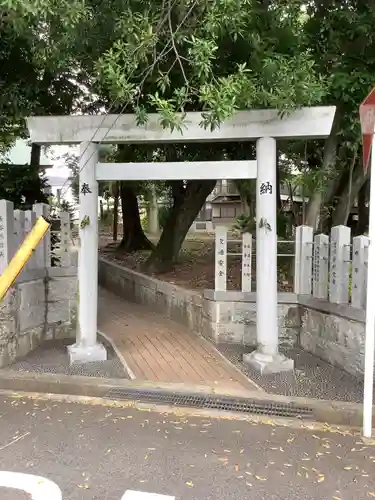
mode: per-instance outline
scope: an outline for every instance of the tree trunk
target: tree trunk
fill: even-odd
[[[369,182],[367,179],[359,191],[358,196],[358,222],[356,232],[357,235],[361,235],[368,231],[369,221],[369,211],[366,203],[368,199],[369,191]]]
[[[336,161],[338,144],[339,138],[338,133],[341,120],[341,115],[339,110],[337,110],[335,116],[330,135],[325,142],[322,169],[329,177],[329,172],[335,165]],[[325,197],[322,189],[318,189],[310,198],[309,202],[306,209],[305,224],[312,227],[316,230],[318,223],[321,207]]]
[[[100,221],[103,222],[104,220],[104,211],[103,202],[104,201],[100,200]]]
[[[116,242],[118,237],[118,217],[119,197],[119,191],[120,191],[119,187],[119,183],[120,182],[116,181],[114,191],[114,199],[113,220],[113,241]]]
[[[132,185],[126,182],[121,182],[120,190],[123,224],[123,237],[118,248],[128,253],[140,250],[149,250],[153,248],[152,244],[145,235],[141,225],[138,203],[136,194]]]
[[[340,225],[346,225],[347,223],[350,210],[353,205],[354,201],[358,194],[360,190],[368,178],[369,169],[365,175],[361,162],[357,162],[357,165],[353,173],[352,179],[350,180],[344,190],[334,211],[332,218],[332,222],[333,226]]]
[[[157,246],[150,256],[145,265],[146,269],[155,268],[162,272],[166,272],[172,269],[174,265],[177,261],[180,250],[188,232],[204,203],[207,197],[215,187],[216,181],[212,180],[207,180],[203,181],[191,181],[187,184],[184,196],[178,195],[177,189],[174,198],[174,204],[163,231]]]

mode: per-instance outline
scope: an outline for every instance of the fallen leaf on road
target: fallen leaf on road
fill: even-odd
[[[258,476],[256,474],[255,478],[260,481],[266,481],[267,479],[266,477]]]
[[[352,470],[352,466],[346,466],[342,469],[347,470]]]
[[[86,484],[78,484],[78,486],[77,484],[78,488],[85,489],[89,489],[89,486]]]
[[[323,475],[319,477],[317,482],[320,483],[324,481],[325,479],[324,475]]]
[[[336,496],[333,496],[332,499],[335,500],[341,500],[341,498]]]
[[[185,483],[187,484],[186,485],[190,487],[193,487],[194,486],[193,482],[189,481]]]

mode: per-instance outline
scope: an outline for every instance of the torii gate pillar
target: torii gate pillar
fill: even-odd
[[[256,194],[256,310],[257,332],[257,350],[249,354],[244,354],[244,362],[263,374],[294,370],[294,363],[292,359],[287,358],[278,352],[278,309],[277,286],[277,205],[276,192],[277,180],[276,176],[277,162],[276,138],[264,137],[257,140],[256,153],[258,167],[257,171]]]
[[[76,343],[68,347],[70,363],[78,362],[83,363],[91,361],[102,361],[107,359],[107,352],[104,346],[97,342],[98,281],[98,183],[96,179],[96,166],[98,159],[98,145],[93,142],[81,142],[80,147],[79,203],[80,207],[80,225],[79,229],[80,243],[78,269],[78,310]]]

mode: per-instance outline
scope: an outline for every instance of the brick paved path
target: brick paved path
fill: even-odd
[[[144,306],[128,302],[106,291],[101,288],[99,300],[99,330],[109,337],[137,379],[161,382],[166,382],[207,385],[223,389],[228,388],[256,390],[256,386],[221,356],[211,344],[186,328],[156,313],[150,311]]]

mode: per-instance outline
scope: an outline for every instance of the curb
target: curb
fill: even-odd
[[[165,383],[120,379],[107,379],[94,377],[74,376],[67,375],[23,372],[1,371],[0,376],[0,390],[17,392],[91,397],[89,398],[105,398],[111,389],[121,389],[158,390],[162,392],[169,392],[187,395],[202,394],[236,398],[237,397],[250,399],[270,403],[276,403],[293,404],[311,409],[314,421],[339,426],[360,427],[362,423],[362,404],[325,400],[318,400],[307,398],[276,395],[257,391],[237,390],[223,391],[216,388],[205,386],[191,386],[180,383]],[[306,424],[312,422],[305,420]]]

